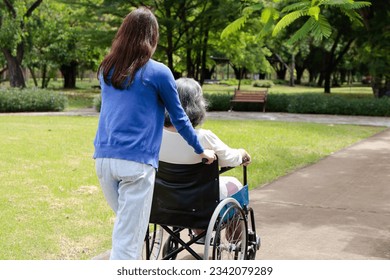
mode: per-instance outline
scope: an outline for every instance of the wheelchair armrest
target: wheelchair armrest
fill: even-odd
[[[243,165],[242,168],[243,166],[243,184],[244,186],[247,185],[247,166]],[[220,175],[236,167],[222,167],[221,169],[220,167],[219,173]]]
[[[222,167],[221,169],[220,167],[219,174],[222,174],[230,170],[236,168],[234,167]]]

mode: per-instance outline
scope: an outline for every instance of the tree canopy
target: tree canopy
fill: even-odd
[[[229,62],[237,78],[242,78],[248,73],[274,73],[282,80],[290,72],[290,84],[300,83],[304,70],[309,72],[309,82],[324,87],[324,92],[330,92],[331,87],[345,81],[347,76],[356,73],[373,76],[373,88],[376,96],[383,96],[390,90],[389,65],[389,30],[388,17],[390,8],[380,0],[366,1],[340,0],[289,0],[285,1],[245,0],[240,1],[232,0],[146,0],[142,1],[114,0],[54,0],[50,1],[34,0],[1,0],[0,5],[0,74],[8,72],[11,87],[25,87],[24,73],[27,68],[34,79],[36,86],[47,87],[49,82],[59,71],[63,75],[65,88],[76,87],[76,77],[87,70],[95,71],[111,44],[112,39],[124,16],[136,7],[143,5],[150,7],[154,12],[160,24],[160,41],[154,57],[169,66],[176,77],[184,75],[195,78],[202,83],[212,77],[216,63],[213,58],[217,57]]]

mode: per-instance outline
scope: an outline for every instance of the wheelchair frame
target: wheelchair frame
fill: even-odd
[[[252,260],[256,258],[256,253],[259,249],[261,244],[260,239],[256,233],[254,214],[253,209],[246,204],[242,205],[234,198],[229,197],[219,201],[218,205],[214,210],[208,223],[207,229],[195,236],[192,230],[187,225],[183,226],[168,223],[162,224],[154,221],[149,227],[145,239],[143,259],[157,260],[162,250],[162,260],[171,260],[175,259],[179,253],[185,250],[194,258],[199,260],[206,259],[220,260],[224,259],[245,260],[247,259]],[[199,244],[204,245],[203,256],[190,247],[195,244]],[[243,165],[243,186],[247,189],[247,167]],[[189,241],[185,241],[180,237],[180,233],[188,228]],[[218,176],[231,169],[231,167],[223,167],[218,172]],[[163,246],[163,231],[167,232],[169,235]],[[238,238],[235,236],[238,232]]]

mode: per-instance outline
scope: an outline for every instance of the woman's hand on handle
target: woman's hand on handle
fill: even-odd
[[[201,154],[199,155],[203,158],[202,159],[208,160],[204,162],[207,164],[209,164],[213,163],[213,162],[216,158],[215,152],[212,150],[207,150],[207,149]]]

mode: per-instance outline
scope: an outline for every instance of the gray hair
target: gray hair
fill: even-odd
[[[206,102],[203,96],[202,88],[198,82],[191,78],[180,78],[176,80],[176,83],[180,101],[183,108],[192,124],[194,128],[199,125],[203,123],[206,115],[206,109],[207,107]],[[171,121],[167,112],[165,112],[165,117],[164,126],[168,127],[172,125]]]

